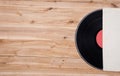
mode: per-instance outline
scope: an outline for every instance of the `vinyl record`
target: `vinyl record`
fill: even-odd
[[[101,47],[97,44],[96,37],[99,31],[102,30],[102,10],[99,10],[95,11],[86,16],[80,23],[76,32],[76,45],[80,54],[85,61],[91,65],[99,69],[103,69],[103,61],[102,56],[103,58],[102,53],[102,47]]]

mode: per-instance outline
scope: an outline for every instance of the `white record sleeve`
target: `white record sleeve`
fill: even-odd
[[[103,22],[103,70],[108,71],[120,71],[120,9],[118,8],[104,8],[103,11],[103,20],[102,18]]]

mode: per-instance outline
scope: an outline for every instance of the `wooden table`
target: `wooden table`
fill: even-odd
[[[113,7],[117,8],[120,7],[120,0],[20,0],[0,0],[0,76],[120,76],[120,72],[104,72],[100,70],[94,68],[90,66],[85,62],[82,59],[79,55],[75,46],[75,33],[77,26],[82,18],[91,11],[105,7]]]

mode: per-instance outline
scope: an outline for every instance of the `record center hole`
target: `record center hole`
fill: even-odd
[[[96,37],[96,41],[98,45],[98,46],[102,48],[102,30],[101,30],[97,33]]]

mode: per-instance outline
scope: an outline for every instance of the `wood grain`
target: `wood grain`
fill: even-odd
[[[120,72],[105,72],[94,68],[90,66],[85,62],[83,60],[79,55],[75,46],[75,32],[80,21],[85,15],[94,10],[103,8],[104,7],[108,7],[119,8],[120,6],[120,1],[118,0],[0,0],[0,76],[120,76]]]

